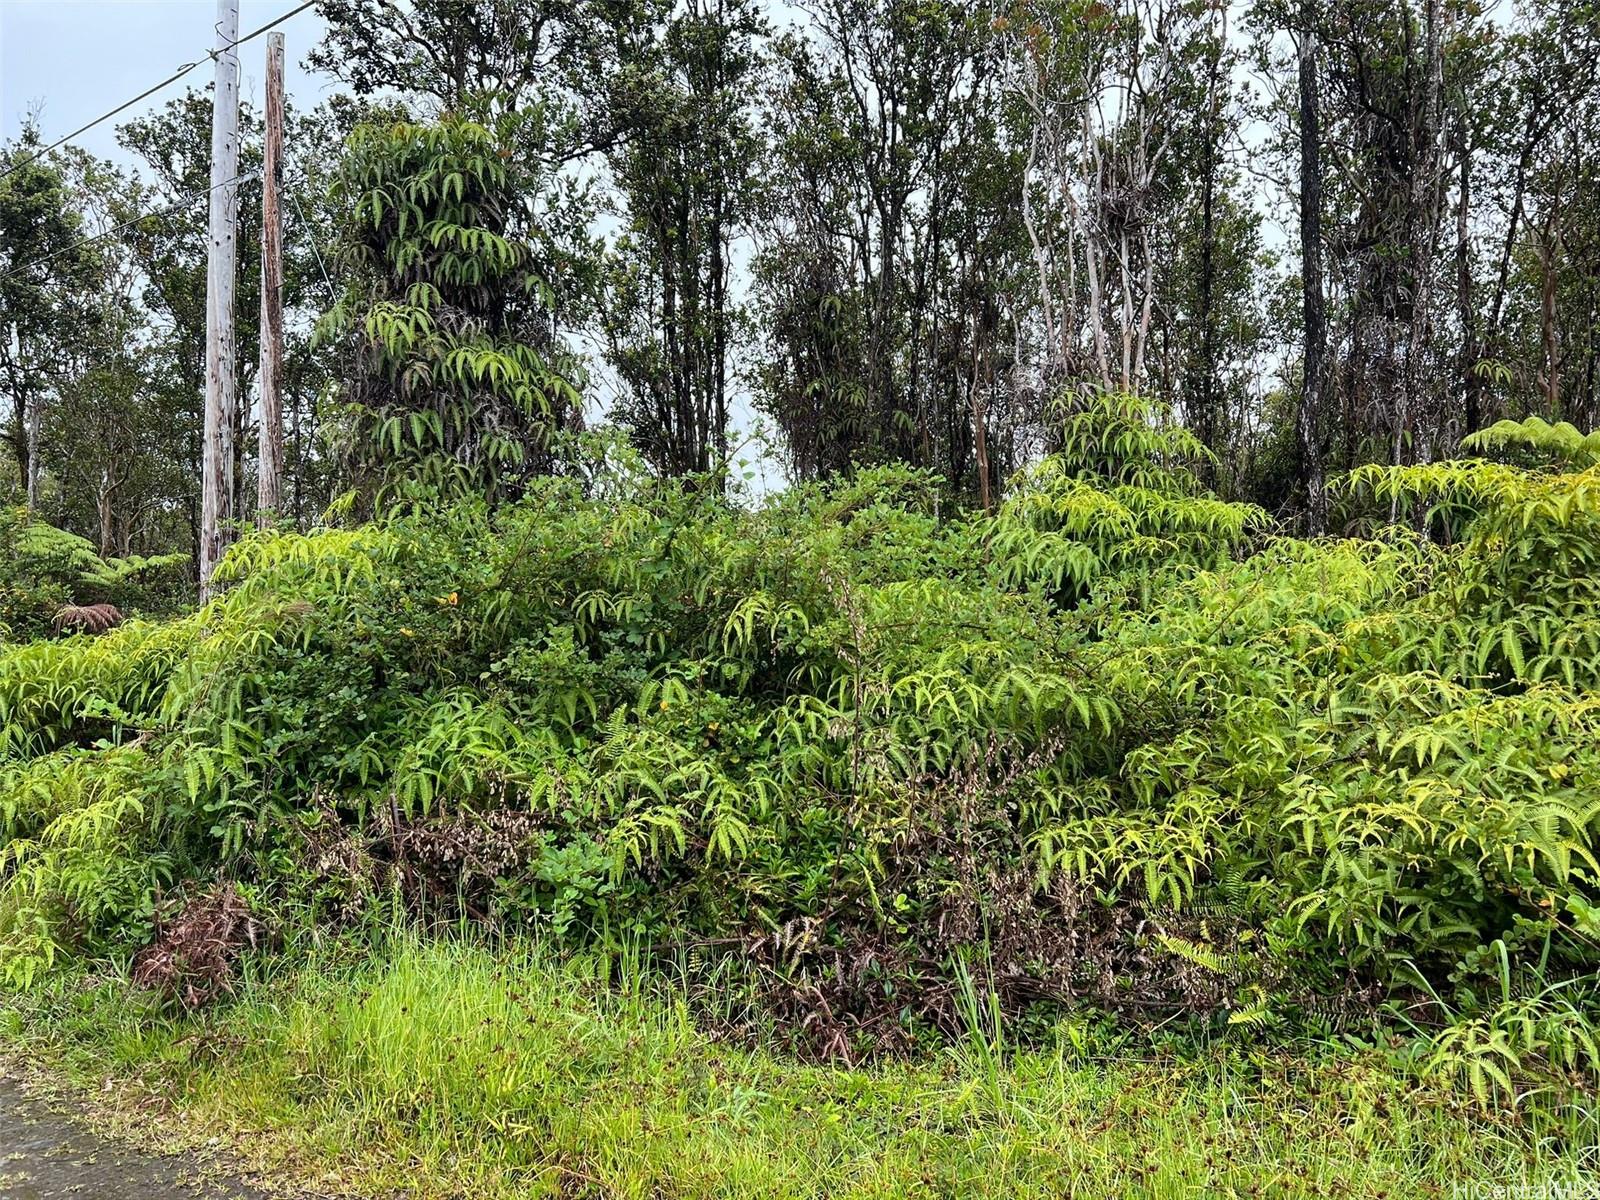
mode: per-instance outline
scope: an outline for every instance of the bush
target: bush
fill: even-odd
[[[1474,1021],[1502,967],[1529,988],[1593,974],[1600,777],[1600,629],[1595,625],[1600,476],[1463,462],[1357,474],[1349,501],[1446,506],[1457,536],[1448,546],[1401,531],[1370,540],[1275,539],[1260,511],[1204,495],[1189,468],[1201,449],[1161,411],[1123,396],[1079,400],[1060,453],[1023,476],[994,516],[951,513],[931,475],[884,467],[743,511],[692,485],[541,480],[514,506],[463,503],[349,530],[256,534],[233,549],[220,570],[229,590],[197,615],[0,654],[0,970],[25,983],[64,950],[99,954],[145,937],[162,889],[222,873],[344,921],[396,893],[422,912],[558,930],[567,939],[694,950],[698,963],[733,955],[753,1001],[784,1012],[799,1044],[848,1057],[965,1029],[974,983],[1023,1028],[1085,1003],[1139,1022],[1247,1026],[1351,1024],[1383,1000]]]

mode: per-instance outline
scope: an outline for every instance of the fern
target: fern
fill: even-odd
[[[1568,422],[1548,423],[1536,415],[1522,422],[1502,420],[1463,439],[1462,446],[1468,450],[1498,452],[1526,452],[1581,469],[1600,463],[1600,429],[1585,435]]]

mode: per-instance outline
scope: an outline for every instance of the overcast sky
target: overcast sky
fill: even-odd
[[[115,142],[115,125],[157,109],[190,86],[205,87],[214,77],[214,66],[204,56],[215,44],[216,0],[0,0],[0,137],[14,137],[29,113],[37,110],[44,138],[49,142],[110,110],[188,63],[200,61],[195,70],[119,116],[82,135],[75,143],[97,154],[126,161]],[[328,88],[328,80],[305,73],[299,64],[321,35],[322,23],[314,9],[307,9],[277,27],[286,37],[287,91],[301,109],[314,107]],[[266,39],[262,36],[240,47],[241,96],[259,108]],[[299,0],[240,0],[240,34],[247,34],[298,6]]]

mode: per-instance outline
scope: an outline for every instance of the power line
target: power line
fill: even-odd
[[[207,60],[214,60],[222,50],[214,49],[208,52],[205,58],[184,64],[175,73],[136,96],[75,130],[26,158],[8,165],[0,174],[0,180],[36,161],[85,132],[121,113],[186,75]],[[230,50],[266,32],[315,4],[318,0],[305,0],[301,4],[257,29],[229,43],[224,49]]]
[[[0,174],[0,179],[42,158],[74,138],[122,112],[187,74],[201,64],[197,61],[185,64],[172,75],[114,109],[82,126],[26,158],[10,165]]]
[[[191,193],[163,208],[144,213],[119,225],[95,234],[85,236],[58,249],[10,269],[0,276],[1,282],[62,255],[121,233],[149,219],[164,216],[179,210],[221,188],[250,181],[259,178],[259,172],[249,172],[235,177],[220,184]]]
[[[304,228],[318,267],[330,296],[330,300],[337,301],[337,292],[332,284],[312,225],[306,218],[297,193],[290,190],[290,198]]]
[[[83,246],[93,244],[122,232],[146,220],[167,215],[207,196],[218,187],[246,183],[260,178],[260,172],[246,172],[222,184],[193,192],[165,207],[142,214],[110,229],[80,238],[70,244],[10,269],[0,276],[0,282]],[[312,224],[306,217],[297,193],[290,191],[289,196],[305,230],[320,273],[332,299],[337,299],[337,292],[333,285]]]
[[[306,0],[295,8],[279,16],[233,41],[227,48],[231,49],[255,38],[317,3],[317,0]],[[214,50],[208,53],[208,57],[214,58],[218,52]]]

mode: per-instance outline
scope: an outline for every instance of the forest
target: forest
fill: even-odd
[[[331,87],[285,119],[282,411],[261,386],[263,114],[241,115],[234,401],[224,412],[218,528],[203,503],[212,98],[195,85],[117,126],[117,158],[54,143],[33,116],[0,157],[0,1039],[169,1137],[222,1141],[283,1186],[363,1196],[1567,1196],[1600,1186],[1600,9],[1586,0],[316,0],[322,36],[303,61]]]

